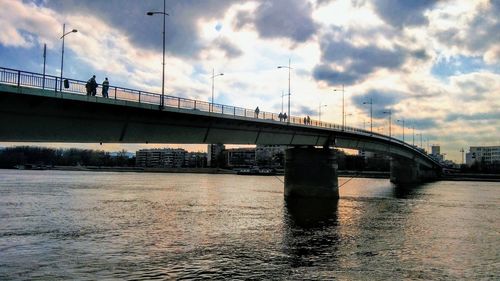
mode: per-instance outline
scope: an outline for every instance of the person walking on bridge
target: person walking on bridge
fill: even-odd
[[[104,81],[102,83],[102,95],[104,98],[108,98],[108,96],[109,82],[107,76]]]
[[[96,94],[96,90],[98,85],[95,78],[97,77],[94,74],[88,81],[86,85],[87,91],[87,95],[90,95],[95,96]]]
[[[258,118],[259,118],[259,114],[260,110],[258,106],[257,106],[255,110],[255,117]]]

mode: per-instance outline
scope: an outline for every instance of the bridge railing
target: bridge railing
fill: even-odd
[[[391,142],[399,144],[418,151],[416,148],[398,139],[381,134],[357,128],[346,126],[343,129],[341,125],[311,119],[309,122],[305,122],[304,117],[290,116],[286,121],[280,119],[278,114],[269,112],[261,111],[257,114],[253,109],[249,109],[238,107],[167,95],[164,95],[164,106],[175,108],[200,111],[247,118],[265,120],[265,121],[288,122],[292,124],[333,129],[359,133],[384,139]],[[67,93],[87,95],[86,81],[65,78],[61,81],[60,77],[1,67],[0,68],[0,83],[4,84],[50,90],[63,94]],[[160,94],[110,85],[108,95],[110,99],[131,101],[148,104],[160,105],[162,96]],[[100,96],[101,92],[96,94]]]

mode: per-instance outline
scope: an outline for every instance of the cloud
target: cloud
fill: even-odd
[[[397,110],[393,107],[405,98],[405,94],[400,92],[388,90],[370,90],[365,93],[360,95],[356,95],[351,97],[351,103],[357,108],[363,111],[368,117],[370,114],[370,105],[369,103],[371,99],[372,105],[372,113],[374,118],[385,118],[388,116],[382,112],[386,111],[391,110],[393,115],[397,114]]]
[[[500,111],[496,111],[498,112],[486,112],[471,114],[455,113],[451,113],[446,116],[445,121],[450,122],[459,120],[472,121],[494,120],[500,120]]]
[[[500,1],[484,1],[481,3],[476,1],[472,3],[480,3],[475,7],[471,7],[461,13],[457,14],[453,9],[449,11],[445,9],[435,14],[436,22],[432,29],[434,35],[440,43],[460,54],[468,56],[482,56],[484,61],[489,64],[498,64],[500,61],[500,42],[497,35],[500,34],[500,20],[498,16],[500,13]],[[444,22],[438,21],[438,19],[445,20]]]
[[[0,12],[0,44],[11,47],[15,47],[30,48],[41,42],[47,42],[49,47],[52,47],[55,38],[54,34],[59,34],[62,30],[54,28],[57,26],[56,13],[52,10],[37,6],[32,3],[24,3],[20,1],[9,1],[9,4],[2,5]]]
[[[242,50],[232,43],[226,38],[216,38],[218,39],[214,40],[214,45],[221,50],[222,50],[227,58],[236,58],[242,55],[243,54]]]
[[[318,115],[319,109],[314,109],[308,106],[302,105],[300,105],[297,111],[297,115],[300,116],[309,116],[314,119]]]
[[[409,128],[414,128],[418,130],[423,130],[435,128],[437,127],[438,123],[435,118],[429,117],[425,117],[427,118],[413,118],[405,120],[405,125]]]
[[[161,41],[163,24],[161,15],[147,16],[146,11],[162,11],[163,6],[161,1],[127,1],[125,8],[123,0],[89,0],[85,1],[75,0],[46,0],[47,7],[59,11],[64,15],[80,15],[98,18],[113,27],[128,35],[130,41],[134,46],[151,50],[161,51],[162,46]],[[209,46],[200,38],[199,19],[215,19],[223,17],[227,9],[240,1],[232,0],[209,0],[205,1],[189,0],[178,1],[168,0],[166,6],[166,11],[169,15],[166,19],[166,51],[172,55],[186,57],[197,57],[201,51]],[[107,34],[99,34],[104,38]]]
[[[238,29],[253,25],[261,38],[286,38],[299,43],[307,42],[318,30],[318,26],[312,18],[313,7],[311,3],[307,1],[297,0],[262,0],[252,15],[249,11],[243,11],[239,12],[234,24],[234,27]]]
[[[341,39],[342,35],[337,32],[329,33],[323,36],[320,42],[321,56],[321,63],[314,67],[313,72],[313,77],[319,81],[324,81],[331,85],[340,84],[352,84],[364,80],[372,73],[382,68],[389,69],[396,69],[402,66],[411,53],[408,51],[398,46],[391,48],[382,48],[375,45],[370,45],[358,46]],[[412,56],[419,57],[425,57],[421,50]],[[336,68],[331,67],[332,63]]]
[[[398,0],[374,0],[374,7],[377,14],[387,23],[395,27],[400,28],[407,26],[425,25],[429,22],[424,13],[424,12],[429,9],[437,2],[433,0],[420,0],[416,1]]]

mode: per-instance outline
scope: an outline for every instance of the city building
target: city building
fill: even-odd
[[[470,166],[476,163],[483,163],[488,165],[492,164],[496,164],[500,163],[500,146],[479,146],[477,147],[470,147],[469,151],[466,155],[466,165]]]
[[[207,167],[207,153],[199,152],[187,152],[185,156],[185,166],[188,167],[198,168],[203,167]]]
[[[183,149],[177,149],[166,148],[162,149],[143,149],[136,152],[136,166],[141,167],[163,167],[168,168],[177,167],[181,167],[185,166],[185,158],[187,152]]]
[[[438,145],[432,145],[431,148],[431,154],[429,154],[429,156],[439,162],[443,162],[444,160],[444,155],[440,153],[440,146]]]
[[[284,167],[285,149],[286,151],[287,146],[283,145],[257,145],[255,149],[255,160],[258,166],[280,167]]]
[[[225,148],[224,144],[209,144],[207,150],[207,166],[210,167],[218,167],[223,166],[223,153],[225,149]]]
[[[225,150],[226,157],[227,163],[226,161],[226,166],[230,168],[243,167],[249,167],[254,166],[256,165],[255,156],[255,148],[236,148],[232,149],[229,149]]]

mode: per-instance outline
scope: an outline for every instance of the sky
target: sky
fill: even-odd
[[[344,85],[346,121],[348,126],[370,128],[370,105],[365,103],[372,100],[373,131],[389,134],[389,117],[384,111],[392,111],[392,135],[401,139],[405,120],[405,140],[420,146],[420,135],[425,146],[438,143],[448,159],[461,163],[461,147],[500,145],[500,10],[500,0],[427,1],[381,0],[248,0],[167,0],[165,90],[167,94],[207,101],[211,99],[211,71],[225,74],[215,78],[215,102],[249,108],[259,107],[262,111],[282,112],[282,93],[288,92],[288,70],[276,66],[291,64],[291,114],[297,116],[309,115],[317,120],[320,104],[322,121],[342,124],[342,91]],[[43,68],[43,45],[47,44],[47,74],[60,75],[62,25],[66,23],[66,30],[78,29],[65,37],[64,77],[85,80],[95,74],[99,83],[107,76],[113,85],[161,93],[162,28],[164,19],[160,15],[146,16],[147,11],[163,11],[163,0],[135,0],[0,0],[0,66],[41,73]],[[167,145],[77,144],[89,148],[111,150],[162,147]],[[188,150],[204,150],[199,145],[185,146]],[[75,144],[49,144],[58,147],[75,147]],[[0,146],[14,145],[8,142]]]

